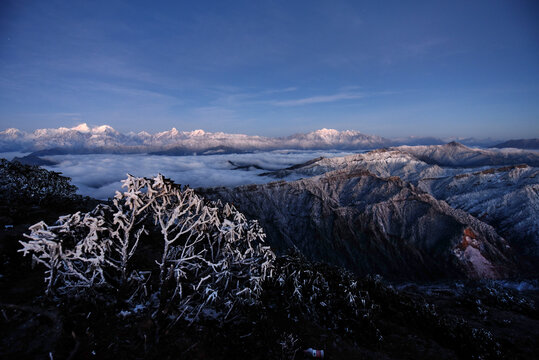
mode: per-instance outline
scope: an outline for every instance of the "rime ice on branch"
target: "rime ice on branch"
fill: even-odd
[[[265,234],[256,221],[249,221],[231,205],[219,202],[207,202],[188,187],[182,188],[160,174],[154,179],[129,176],[123,182],[124,192],[117,192],[112,206],[100,205],[91,212],[64,216],[51,226],[41,222],[30,227],[29,241],[21,241],[23,255],[30,254],[34,262],[46,266],[45,278],[48,294],[72,297],[98,295],[112,302],[124,301],[131,306],[155,307],[160,310],[175,308],[177,318],[196,320],[203,311],[228,316],[236,306],[256,303],[262,289],[262,282],[273,274],[275,254],[264,244]],[[142,242],[153,248],[161,248],[159,257],[151,268],[142,268],[132,259],[145,256],[141,248]]]

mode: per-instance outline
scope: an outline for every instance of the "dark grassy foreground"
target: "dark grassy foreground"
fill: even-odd
[[[276,276],[264,284],[264,291],[259,305],[243,308],[227,321],[207,319],[191,324],[185,321],[175,322],[164,316],[155,316],[145,311],[122,315],[123,304],[104,303],[94,298],[71,299],[59,302],[44,296],[43,268],[31,269],[31,259],[21,257],[19,241],[29,226],[41,220],[51,223],[63,214],[89,210],[95,206],[95,201],[75,196],[71,188],[61,187],[62,193],[37,197],[15,197],[13,189],[1,196],[0,264],[0,359],[91,359],[95,358],[136,359],[301,359],[305,348],[324,349],[327,359],[533,359],[539,352],[539,312],[536,306],[539,296],[537,290],[517,291],[493,282],[456,281],[433,284],[391,284],[376,276],[357,278],[342,269],[308,261],[295,253],[280,257],[276,261]],[[355,307],[349,306],[342,284],[356,281],[361,294]],[[313,291],[313,283],[324,284]],[[298,283],[303,286],[296,292]],[[8,224],[15,227],[5,229]]]

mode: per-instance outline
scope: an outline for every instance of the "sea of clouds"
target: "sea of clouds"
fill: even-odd
[[[72,183],[78,187],[80,194],[102,199],[114,196],[116,190],[121,190],[121,180],[125,179],[127,173],[137,176],[151,177],[160,173],[170,178],[179,184],[188,185],[194,188],[222,186],[232,187],[247,184],[260,184],[275,181],[275,178],[259,175],[267,171],[281,169],[322,156],[326,157],[347,156],[353,152],[333,151],[300,151],[280,150],[275,151],[241,154],[229,154],[198,156],[166,156],[141,154],[125,155],[104,154],[82,155],[64,155],[46,156],[42,158],[56,162],[54,166],[43,166],[49,170],[60,172],[72,179]],[[263,169],[235,169],[236,165],[256,165]]]

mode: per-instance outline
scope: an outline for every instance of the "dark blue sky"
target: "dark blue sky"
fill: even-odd
[[[418,135],[495,137],[500,138],[539,137],[539,7],[537,1],[281,1],[72,1],[1,1],[0,9],[0,128],[14,127],[30,130],[40,127],[72,126],[82,122],[96,125],[108,124],[122,131],[161,131],[174,126],[181,130],[199,129],[275,136],[314,130],[320,128],[352,129],[384,136]]]

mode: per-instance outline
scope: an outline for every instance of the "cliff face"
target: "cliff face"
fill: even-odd
[[[279,251],[296,246],[309,258],[325,261],[348,268],[358,273],[378,273],[390,278],[413,279],[428,279],[454,277],[495,278],[509,275],[514,267],[511,249],[492,227],[464,212],[456,209],[396,177],[381,178],[365,170],[345,170],[332,171],[322,175],[293,182],[279,182],[262,185],[244,186],[232,189],[218,188],[201,190],[206,197],[231,202],[250,217],[259,219],[267,234],[269,243]]]
[[[539,257],[539,224],[537,220],[539,216],[539,169],[525,165],[516,165],[469,172],[453,176],[420,180],[418,187],[428,192],[438,199],[444,200],[453,207],[464,210],[496,228],[499,234],[508,240],[513,247],[517,248],[521,254],[530,257]]]

